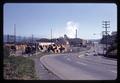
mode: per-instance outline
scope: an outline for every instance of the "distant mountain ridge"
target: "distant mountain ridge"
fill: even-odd
[[[14,40],[14,35],[3,35],[3,42],[8,42],[9,39],[9,42],[13,42]],[[16,42],[20,42],[26,40],[27,41],[31,41],[32,39],[32,37],[26,37],[20,36],[16,36]],[[37,39],[39,38],[33,38],[33,41]]]

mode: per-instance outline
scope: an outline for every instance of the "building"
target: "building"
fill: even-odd
[[[52,45],[56,43],[52,42],[38,42],[38,45],[42,45],[40,46],[47,45]]]

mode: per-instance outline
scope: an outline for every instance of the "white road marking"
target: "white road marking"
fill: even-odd
[[[81,64],[86,66],[87,64],[77,61],[76,63]]]

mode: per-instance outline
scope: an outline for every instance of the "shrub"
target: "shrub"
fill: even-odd
[[[4,58],[7,58],[10,54],[10,48],[8,46],[4,46],[3,48],[4,54]]]

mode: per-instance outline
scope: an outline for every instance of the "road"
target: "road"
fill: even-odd
[[[65,54],[56,54],[44,56],[40,58],[40,60],[45,67],[46,65],[46,69],[47,68],[63,80],[115,80],[117,77],[117,61],[115,60],[110,60],[101,56],[93,56],[93,50],[97,48],[96,47],[92,47],[91,49],[87,51],[81,52],[77,54],[73,53]],[[89,52],[89,55],[87,56],[84,55],[86,54],[84,53]]]

